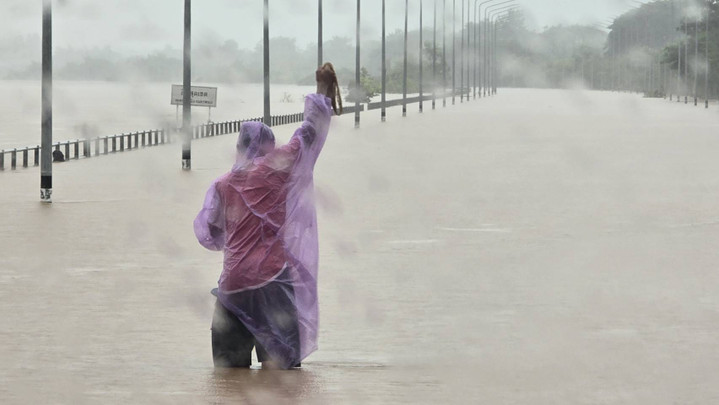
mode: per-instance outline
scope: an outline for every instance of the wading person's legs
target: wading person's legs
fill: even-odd
[[[251,357],[252,349],[255,343],[254,337],[240,320],[223,306],[218,300],[216,304],[212,322],[212,345],[213,359],[215,367],[249,368],[251,365]]]

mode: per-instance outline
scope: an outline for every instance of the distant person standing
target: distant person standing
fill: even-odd
[[[276,148],[272,130],[264,124],[254,122],[242,124],[237,144],[237,160],[231,171],[215,180],[207,192],[202,209],[194,221],[194,230],[199,242],[209,250],[223,250],[225,263],[218,283],[216,308],[212,326],[213,359],[216,367],[250,367],[253,346],[264,368],[290,368],[299,365],[302,360],[317,349],[318,323],[317,279],[318,263],[318,240],[313,179],[314,166],[326,140],[332,113],[340,114],[342,107],[337,78],[333,66],[329,62],[316,71],[317,93],[308,95],[305,100],[304,121],[286,145]]]

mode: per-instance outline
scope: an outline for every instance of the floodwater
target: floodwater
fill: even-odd
[[[304,361],[301,371],[215,370],[212,366],[209,329],[213,302],[209,293],[220,272],[221,256],[202,249],[194,239],[191,223],[211,180],[231,167],[234,139],[231,135],[193,142],[193,172],[181,172],[178,144],[54,165],[54,204],[40,205],[38,169],[0,172],[0,363],[0,397],[3,403],[203,403],[412,404],[416,403],[559,404],[705,404],[719,401],[719,345],[719,176],[719,112],[627,94],[572,91],[502,90],[499,96],[432,110],[428,102],[422,115],[411,104],[407,119],[394,107],[383,125],[374,111],[363,116],[362,129],[354,130],[352,116],[336,118],[316,170],[320,228],[320,350]],[[293,125],[275,128],[280,141],[289,138]]]
[[[143,82],[129,83],[73,81],[56,81],[53,90],[54,122],[53,135],[54,141],[62,141],[172,127],[181,125],[182,111],[170,103],[171,83],[149,83]],[[0,149],[18,148],[40,144],[41,87],[39,81],[0,81],[0,89],[4,95],[0,99],[0,109],[3,113],[3,119],[0,123]],[[198,124],[211,120],[216,122],[261,117],[263,113],[263,84],[217,84],[193,83],[193,85],[218,87],[217,107],[210,110],[205,107],[193,108],[193,123]],[[302,112],[303,96],[316,90],[313,86],[276,85],[271,87],[271,109],[273,115]]]

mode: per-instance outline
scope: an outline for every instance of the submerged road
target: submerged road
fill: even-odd
[[[431,110],[428,102],[422,115],[413,104],[404,120],[398,107],[388,111],[388,123],[379,123],[379,112],[364,114],[361,130],[353,129],[352,115],[336,119],[315,173],[319,199],[321,324],[320,347],[297,371],[213,370],[210,348],[211,290],[219,275],[222,255],[203,250],[194,239],[192,223],[210,181],[231,167],[235,137],[225,136],[193,143],[193,172],[180,171],[180,144],[55,165],[54,204],[40,205],[37,169],[0,173],[0,397],[5,404],[50,403],[177,403],[358,404],[413,403],[562,404],[629,403],[637,404],[712,403],[719,401],[719,203],[719,112],[629,94],[505,89],[497,97]],[[292,125],[274,129],[282,142],[291,135]]]

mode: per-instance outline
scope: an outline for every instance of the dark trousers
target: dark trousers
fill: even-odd
[[[263,347],[256,342],[253,335],[237,317],[223,306],[219,300],[216,300],[215,309],[212,322],[212,348],[213,360],[215,367],[250,368],[252,361],[251,354],[252,350],[255,345],[259,363],[268,359],[267,354]]]
[[[300,344],[297,311],[294,301],[294,293],[289,278],[289,273],[285,272],[274,282],[260,288],[233,294],[227,300],[251,319],[254,325],[259,325],[273,331],[282,337],[280,345],[275,340],[265,349],[241,320],[231,311],[226,308],[218,299],[216,303],[212,324],[212,348],[215,367],[251,367],[251,349],[256,348],[258,361],[279,360],[284,364],[291,364],[299,368]]]

